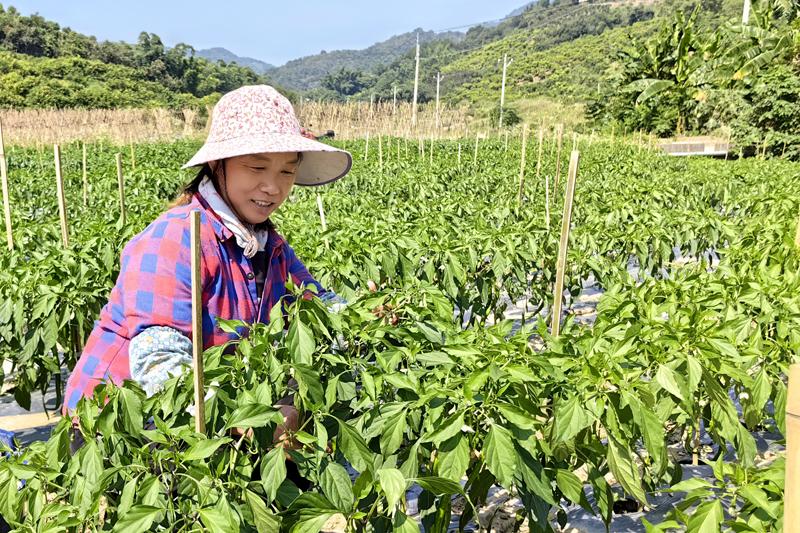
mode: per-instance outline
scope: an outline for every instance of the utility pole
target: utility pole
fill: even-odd
[[[436,127],[437,133],[440,126],[440,81],[441,79],[440,72],[437,72],[436,93]]]
[[[513,62],[513,58],[509,61],[507,58],[507,54],[504,54],[503,59],[503,69],[502,76],[501,93],[500,106],[499,127],[501,130],[503,122],[503,115],[505,95],[506,77],[507,71],[507,67]]]
[[[751,4],[751,0],[744,0],[743,6],[742,19],[742,25],[747,25],[749,24],[749,20]]]
[[[417,34],[416,50],[415,61],[415,68],[414,89],[413,93],[412,116],[412,127],[416,129],[417,119],[417,109],[418,93],[419,71],[420,54],[419,39],[419,34]]]

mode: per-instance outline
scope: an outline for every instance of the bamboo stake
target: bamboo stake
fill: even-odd
[[[84,207],[88,206],[88,184],[87,161],[87,151],[85,142],[82,142],[82,172],[83,194],[83,203]]]
[[[60,148],[58,144],[54,144],[54,158],[56,175],[57,195],[59,209],[60,225],[62,240],[62,244],[65,249],[69,246],[69,239],[66,210],[64,188],[61,169],[61,159]]]
[[[536,184],[538,184],[541,177],[541,167],[543,147],[544,137],[544,130],[540,126],[538,134],[538,152],[536,168]],[[550,221],[549,210],[549,180],[547,176],[545,176],[545,206],[546,226],[549,230]]]
[[[3,204],[5,225],[7,240],[7,245],[9,250],[13,250],[13,234],[11,216],[11,210],[9,188],[7,169],[7,161],[5,156],[2,123],[0,123],[0,179],[2,183]]]
[[[458,160],[457,158],[459,169],[461,166],[461,159],[462,147],[461,143],[458,143]]]
[[[479,133],[476,132],[474,153],[473,162],[474,165],[478,164],[477,163],[478,150],[479,140]]]
[[[432,136],[431,141],[429,153],[429,166],[431,167],[433,166],[434,146],[434,139]]]
[[[504,152],[507,152],[508,150],[508,144],[509,132],[506,130],[504,133]]]
[[[521,206],[523,196],[524,192],[524,181],[526,158],[526,152],[528,129],[528,124],[523,125],[522,140],[521,155],[520,162],[519,183],[518,202],[518,206]]]
[[[564,279],[566,267],[567,250],[570,228],[574,194],[575,184],[577,177],[579,161],[579,151],[573,151],[570,160],[565,197],[564,209],[558,255],[555,286],[554,290],[553,309],[551,329],[551,334],[555,337],[559,336],[564,283]]]
[[[205,434],[205,422],[203,352],[202,317],[202,291],[201,266],[200,217],[200,210],[192,210],[191,217],[190,235],[191,239],[191,272],[192,294],[192,330],[194,395],[195,415],[195,432]]]
[[[318,192],[316,198],[318,208],[322,227],[323,231],[327,231],[327,226],[325,213],[321,196]]]
[[[367,130],[366,135],[366,142],[364,156],[364,162],[366,162],[368,157],[369,147],[370,134],[369,130]]]
[[[784,513],[784,527],[786,532],[796,532],[800,530],[800,482],[800,364],[790,365],[786,411],[786,452],[785,475]]]
[[[124,178],[122,169],[122,165],[121,154],[117,153],[115,157],[116,161],[117,175],[118,179],[119,199],[122,226],[126,224],[126,212],[125,197]]]
[[[563,124],[559,124],[557,127],[557,139],[556,162],[556,171],[554,181],[554,196],[557,197],[558,196],[561,165],[561,158],[563,135]]]
[[[129,134],[130,151],[131,157],[131,170],[135,170],[136,166],[136,162],[134,145],[132,137],[132,134]]]
[[[383,169],[383,157],[382,138],[382,134],[378,136],[378,140],[379,164],[379,168],[382,173]]]
[[[795,241],[795,246],[800,249],[800,217],[798,217],[798,221],[796,230]]]

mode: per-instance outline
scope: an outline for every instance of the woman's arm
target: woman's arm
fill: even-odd
[[[188,215],[157,220],[125,248],[118,285],[121,289],[121,317],[130,337],[129,352],[129,367],[132,379],[138,382],[150,396],[154,394],[172,374],[180,373],[182,365],[191,365],[192,357],[191,330],[191,284],[190,233]],[[203,323],[204,333],[214,327],[209,316],[205,316]],[[207,264],[204,259],[201,275],[203,281],[210,279]]]
[[[176,329],[164,326],[152,326],[142,331],[130,341],[129,350],[129,355],[131,378],[140,384],[148,396],[155,394],[170,377],[180,374],[184,365],[191,366],[192,362],[192,344],[189,338]]]
[[[297,256],[292,247],[286,244],[288,270],[294,284],[298,286],[314,287],[317,292],[317,296],[325,303],[329,311],[336,313],[341,311],[347,305],[347,301],[332,290],[326,289],[311,275],[307,268]]]

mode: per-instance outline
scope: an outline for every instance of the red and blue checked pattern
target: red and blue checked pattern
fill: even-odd
[[[236,337],[216,327],[216,319],[236,319],[251,323],[257,321],[268,322],[269,311],[286,293],[285,284],[290,275],[294,285],[313,286],[319,294],[324,292],[285,240],[272,229],[266,248],[269,262],[259,310],[255,278],[252,265],[233,235],[198,193],[189,204],[169,209],[128,243],[122,253],[120,274],[107,303],[102,310],[80,358],[67,383],[64,412],[74,409],[82,396],[90,396],[97,385],[106,379],[118,384],[130,377],[128,346],[131,338],[150,326],[170,326],[191,338],[190,212],[196,209],[201,212],[203,339],[205,349],[222,344]]]

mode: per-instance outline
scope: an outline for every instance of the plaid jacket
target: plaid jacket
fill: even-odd
[[[122,252],[120,273],[107,304],[102,310],[80,358],[67,383],[64,410],[74,409],[82,396],[89,396],[100,382],[108,380],[118,383],[131,378],[128,349],[130,340],[145,329],[155,326],[168,326],[191,338],[190,212],[196,209],[201,211],[203,339],[205,348],[225,343],[235,337],[214,326],[217,318],[267,322],[270,309],[286,294],[285,283],[290,275],[295,285],[313,286],[319,294],[324,292],[318,282],[314,280],[287,242],[276,231],[271,231],[267,247],[269,262],[261,303],[257,308],[258,296],[251,260],[244,255],[233,234],[220,220],[201,195],[196,194],[189,204],[169,209],[130,241]]]

